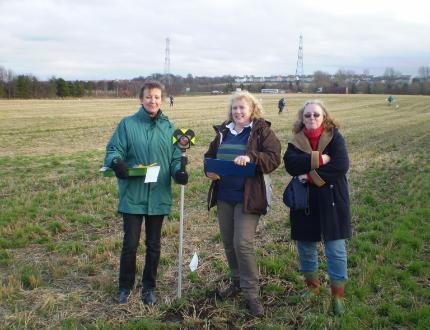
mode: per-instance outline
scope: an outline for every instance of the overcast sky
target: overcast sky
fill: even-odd
[[[195,76],[248,75],[261,76],[295,74],[300,33],[303,35],[303,62],[305,75],[318,70],[334,73],[339,69],[353,70],[358,73],[368,70],[370,74],[379,75],[388,67],[392,67],[404,74],[416,74],[419,66],[430,66],[430,4],[425,0],[314,0],[262,0],[153,0],[0,0],[0,65],[19,74],[33,74],[40,79],[47,79],[53,76],[69,79],[124,79],[164,72],[166,37],[170,38],[170,51],[171,73],[184,76],[190,73]]]

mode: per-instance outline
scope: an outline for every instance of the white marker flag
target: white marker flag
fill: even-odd
[[[189,265],[191,272],[193,272],[197,269],[198,265],[198,256],[196,252],[195,252],[193,256]]]

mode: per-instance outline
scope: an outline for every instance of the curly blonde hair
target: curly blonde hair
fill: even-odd
[[[242,100],[246,102],[250,108],[251,110],[251,121],[262,117],[263,109],[262,105],[261,104],[257,99],[257,98],[247,91],[240,91],[233,93],[233,94],[230,99],[228,107],[227,119],[228,123],[233,121],[232,114],[232,108],[233,102],[237,101],[238,100]]]
[[[299,109],[297,115],[297,119],[293,126],[292,132],[295,133],[299,133],[305,126],[303,120],[303,116],[305,108],[309,105],[312,104],[318,105],[323,111],[323,121],[322,126],[323,126],[325,130],[330,130],[334,128],[339,128],[340,126],[338,123],[328,111],[322,101],[318,99],[313,99],[306,101],[303,106]]]

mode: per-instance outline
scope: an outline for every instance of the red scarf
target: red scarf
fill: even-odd
[[[324,129],[322,124],[319,128],[315,129],[308,130],[307,128],[304,128],[304,133],[305,135],[308,139],[310,143],[311,147],[313,151],[316,151],[318,147],[319,140],[322,134],[322,133]]]

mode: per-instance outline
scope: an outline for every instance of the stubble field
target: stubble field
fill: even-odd
[[[129,303],[121,306],[116,303],[118,266],[122,242],[122,221],[117,212],[116,179],[101,177],[98,172],[103,163],[105,145],[120,119],[138,109],[138,100],[52,100],[0,101],[0,328],[13,329],[34,328],[86,329],[237,328],[271,329],[304,328],[326,329],[331,328],[428,328],[430,319],[430,98],[421,96],[396,96],[397,108],[387,106],[383,95],[318,95],[340,123],[350,155],[349,179],[353,220],[353,238],[348,241],[349,282],[346,289],[347,314],[340,318],[328,314],[330,299],[323,255],[320,269],[323,291],[320,299],[309,304],[299,300],[305,283],[298,273],[297,255],[289,231],[288,210],[281,202],[282,192],[289,179],[282,164],[272,175],[274,186],[273,208],[261,220],[256,237],[257,257],[260,273],[261,294],[266,312],[264,319],[254,319],[247,313],[242,298],[220,301],[215,296],[216,288],[228,285],[228,272],[214,210],[207,212],[206,197],[209,181],[202,173],[202,157],[214,135],[212,127],[225,119],[228,96],[177,97],[171,109],[165,102],[164,111],[177,127],[194,129],[198,142],[189,152],[190,181],[185,190],[185,219],[183,299],[176,299],[176,280],[179,225],[179,188],[174,184],[174,203],[171,214],[164,223],[157,292],[160,304],[148,308],[140,302],[140,278],[143,266],[144,244],[139,247],[137,285]],[[264,117],[271,122],[285,152],[297,110],[303,102],[316,95],[287,95],[287,112],[277,115],[277,95],[259,95],[265,110]],[[199,254],[199,268],[192,274],[187,266],[194,252]]]

